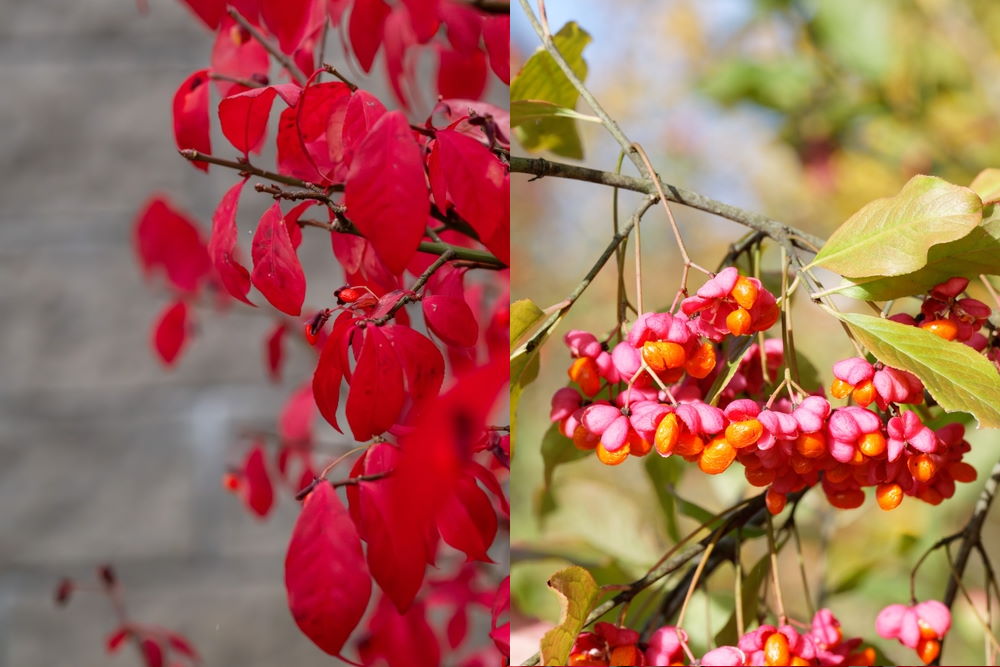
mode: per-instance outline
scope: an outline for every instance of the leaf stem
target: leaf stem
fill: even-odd
[[[288,71],[290,76],[300,85],[304,85],[307,78],[301,70],[292,59],[282,52],[277,46],[272,43],[251,23],[234,7],[230,6],[227,10],[228,14],[257,41]]]

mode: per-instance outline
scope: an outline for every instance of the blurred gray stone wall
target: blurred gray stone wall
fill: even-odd
[[[104,637],[115,627],[112,611],[102,596],[79,594],[65,610],[54,607],[51,591],[61,575],[90,578],[96,563],[113,562],[124,582],[128,607],[135,620],[178,630],[191,639],[209,665],[320,665],[331,661],[296,631],[284,601],[283,552],[296,511],[286,492],[269,521],[257,522],[218,483],[226,465],[242,457],[232,433],[243,424],[271,424],[284,398],[309,371],[304,350],[294,350],[284,385],[268,384],[262,366],[262,340],[273,323],[265,313],[242,308],[202,319],[199,336],[173,372],[166,373],[149,351],[149,325],[169,298],[163,289],[144,285],[131,247],[132,217],[152,190],[163,191],[206,226],[214,205],[235,177],[221,169],[204,176],[175,154],[169,110],[174,89],[192,70],[207,66],[212,39],[177,0],[150,0],[150,14],[141,17],[130,0],[0,0],[0,667],[139,664],[129,646],[112,659],[103,650]],[[328,269],[329,281],[312,280],[309,302],[338,286],[327,242],[318,240],[302,248],[308,271]],[[247,188],[241,213],[243,244],[248,247],[249,220],[268,204]],[[218,135],[214,138],[218,154],[234,153]]]

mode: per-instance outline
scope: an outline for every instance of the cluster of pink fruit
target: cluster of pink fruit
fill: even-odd
[[[924,386],[915,375],[858,357],[835,363],[831,396],[850,399],[848,406],[833,408],[821,389],[808,396],[789,390],[787,397],[763,396],[764,387],[776,380],[785,357],[780,338],[749,346],[729,384],[708,404],[710,388],[723,369],[717,362],[724,338],[760,333],[774,325],[780,314],[776,301],[757,279],[742,276],[731,266],[710,279],[695,295],[683,300],[678,313],[642,313],[622,340],[612,348],[586,331],[570,331],[565,338],[574,359],[568,372],[573,385],[559,390],[553,395],[551,417],[579,449],[594,450],[599,460],[611,466],[655,450],[661,456],[679,455],[709,474],[723,473],[735,460],[743,465],[746,478],[754,486],[767,487],[767,506],[773,514],[783,510],[788,494],[819,483],[833,507],[858,508],[865,500],[864,487],[875,487],[878,506],[894,510],[907,494],[934,505],[954,494],[956,482],[974,482],[977,470],[961,459],[969,449],[962,424],[952,423],[932,431],[915,410],[924,400]],[[893,320],[920,326],[950,341],[963,342],[983,351],[988,341],[980,331],[991,311],[984,303],[960,296],[968,281],[954,277],[931,290],[917,318],[899,314]]]

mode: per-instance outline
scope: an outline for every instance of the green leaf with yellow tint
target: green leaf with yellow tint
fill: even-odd
[[[578,566],[571,566],[555,573],[546,584],[559,595],[563,612],[560,624],[548,631],[542,638],[540,647],[542,664],[547,666],[554,665],[558,666],[567,665],[570,652],[577,636],[582,629],[588,615],[594,607],[599,594],[599,589],[591,574],[586,570]]]
[[[510,103],[510,118],[512,127],[518,127],[532,121],[545,118],[562,117],[578,120],[597,123],[601,122],[598,117],[585,114],[541,100],[519,100]]]
[[[982,220],[982,203],[978,195],[968,188],[957,186],[935,177],[919,175],[913,177],[896,196],[876,200],[866,205],[838,228],[823,247],[810,266],[818,265],[850,278],[877,276],[897,276],[920,270],[928,261],[928,251],[932,246],[960,239],[972,231]]]
[[[1000,169],[994,168],[987,168],[980,172],[973,180],[969,187],[979,195],[982,201],[984,206],[986,206],[1000,201]]]
[[[510,98],[512,103],[523,100],[548,102],[554,106],[570,110],[576,106],[579,93],[562,71],[549,53],[541,49],[531,56],[511,83]],[[583,149],[574,119],[556,115],[527,120],[515,129],[518,139],[525,149],[531,151],[549,151],[568,158],[583,159]],[[569,22],[553,36],[553,42],[572,70],[582,80],[586,79],[587,65],[582,56],[584,49],[591,40],[591,36],[575,22]]]
[[[981,427],[993,428],[1000,427],[1000,375],[995,367],[983,356],[968,346],[956,341],[947,341],[928,331],[874,316],[849,313],[836,314],[851,330],[860,343],[869,349],[878,360],[891,367],[908,371],[919,377],[931,395],[943,409],[949,412],[967,412],[973,415]]]
[[[509,335],[511,350],[515,348],[519,341],[544,320],[545,312],[530,299],[521,299],[510,304],[510,330]]]

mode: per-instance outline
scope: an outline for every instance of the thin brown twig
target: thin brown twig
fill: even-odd
[[[393,305],[386,314],[376,319],[370,320],[370,323],[376,326],[382,326],[394,317],[395,313],[406,304],[412,302],[419,300],[418,293],[436,271],[455,256],[454,249],[448,249],[439,256],[417,279],[409,291],[403,294]]]
[[[227,10],[228,14],[257,41],[288,71],[290,76],[300,85],[304,85],[307,81],[307,77],[288,55],[283,53],[277,46],[272,43],[251,23],[234,7],[230,6]]]
[[[282,174],[265,170],[253,165],[243,157],[236,160],[230,160],[203,153],[192,149],[182,149],[178,151],[182,157],[192,161],[200,161],[236,170],[242,175],[251,175],[256,176],[287,185],[300,187],[320,192],[324,190],[312,183],[296,178]],[[338,192],[343,190],[343,184],[334,184],[325,190],[332,192]]]
[[[208,77],[213,80],[222,81],[237,84],[249,88],[255,88],[264,87],[265,84],[250,79],[235,77],[215,72],[211,72]]]

